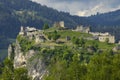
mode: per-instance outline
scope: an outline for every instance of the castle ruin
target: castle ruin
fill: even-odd
[[[108,39],[108,43],[115,43],[115,37],[111,35],[108,35],[104,36],[99,36],[99,41],[102,42],[106,42]]]
[[[46,39],[45,38],[42,30],[39,30],[33,27],[25,27],[21,26],[21,31],[20,29],[19,35],[24,36],[25,36],[31,40],[35,39],[36,44],[37,43],[41,42],[45,42]]]
[[[77,31],[85,33],[89,33],[90,31],[90,27],[83,27],[83,25],[79,26],[77,26],[77,28],[73,31]]]
[[[89,34],[92,34],[94,36],[106,36],[111,35],[107,32],[103,33],[99,32],[89,32]]]
[[[53,27],[60,27],[65,28],[64,23],[64,21],[59,21],[61,22],[55,22],[53,25]]]
[[[106,42],[108,39],[108,43],[115,43],[115,36],[113,36],[107,32],[103,33],[99,32],[89,32],[89,34],[91,34],[96,37],[98,37],[98,40],[101,42]]]

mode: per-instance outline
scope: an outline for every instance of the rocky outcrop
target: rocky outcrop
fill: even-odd
[[[8,59],[9,59],[13,60],[15,55],[14,49],[15,51],[15,46],[12,44],[11,43],[8,47]]]
[[[11,43],[8,47],[8,59],[10,59],[12,54],[12,47]]]
[[[46,68],[44,63],[40,57],[34,57],[37,56],[38,52],[39,51],[32,50],[26,51],[28,52],[23,52],[21,51],[21,47],[18,41],[16,41],[16,43],[14,47],[11,46],[11,44],[8,48],[8,58],[12,58],[9,56],[13,55],[14,52],[14,60],[13,58],[14,64],[14,68],[26,67],[28,70],[28,75],[29,75],[35,80],[42,80],[43,77],[47,72]]]
[[[45,69],[45,65],[39,57],[34,58],[31,62],[30,60],[27,64],[27,68],[29,72],[28,73],[29,75],[33,75],[31,76],[36,80],[41,80],[43,77],[47,72],[46,67]]]
[[[18,41],[16,41],[15,50],[14,62],[14,66],[15,68],[24,67],[27,65],[22,63],[27,63],[27,60],[25,58],[25,56],[24,56],[22,51],[21,50],[20,43],[19,45]]]

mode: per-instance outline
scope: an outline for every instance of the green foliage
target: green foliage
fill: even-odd
[[[73,43],[79,46],[84,46],[85,42],[86,41],[82,38],[78,39],[80,38],[73,37],[72,40]]]
[[[73,43],[76,44],[78,43],[79,39],[75,37],[73,37],[72,40]]]
[[[53,39],[55,41],[60,38],[60,36],[56,30],[55,31],[48,34],[47,32],[48,39],[51,39],[49,40]]]
[[[92,44],[97,51],[98,48],[98,43],[97,42],[93,42]]]
[[[116,46],[114,45],[116,44],[106,44],[106,42],[100,42],[97,40],[88,40],[86,41],[85,42],[85,46],[89,46],[90,45],[95,47],[95,45],[98,49],[96,50],[100,49],[105,50],[111,49]]]
[[[4,67],[2,73],[2,79],[5,80],[12,80],[13,78],[13,73],[14,75],[13,70],[14,72],[13,66],[13,62],[7,58],[4,60]]]
[[[45,80],[57,80],[55,79],[60,80],[84,80],[84,77],[82,77],[86,74],[86,70],[87,70],[85,65],[81,65],[80,61],[80,57],[79,54],[75,53],[76,54],[70,53],[73,51],[70,51],[67,47],[63,47],[65,48],[55,49],[55,52],[53,56],[50,61],[52,63],[48,65],[50,66],[49,69],[50,71],[49,76],[45,77]]]
[[[15,69],[14,72],[14,79],[17,80],[31,80],[29,76],[28,78],[28,71],[24,68],[17,68],[19,69]]]
[[[13,64],[13,63],[10,59],[6,58],[4,61],[4,66],[2,68],[2,73],[0,79],[1,80],[31,80],[29,76],[28,75],[27,69],[25,68],[20,68],[14,69]]]
[[[91,61],[88,65],[88,75],[87,76],[89,80],[97,80],[95,79],[100,80],[116,80],[113,76],[113,75],[117,77],[119,76],[117,75],[115,75],[113,74],[117,72],[115,71],[114,70],[116,65],[113,63],[114,59],[116,55],[118,56],[119,54],[115,54],[114,56],[109,53],[111,52],[107,52],[103,53],[99,55],[94,56],[91,60]],[[120,70],[116,71],[119,72],[119,71]],[[119,80],[119,78],[117,79]]]
[[[44,24],[43,29],[44,30],[49,29],[49,25],[48,24]]]
[[[53,33],[52,37],[54,41],[55,39],[55,41],[61,36],[57,33],[56,29]]]
[[[51,40],[52,39],[52,35],[48,35],[48,39]]]
[[[67,36],[74,37],[78,37],[76,38],[80,37],[78,38],[86,37],[84,38],[89,37],[93,36],[90,34],[78,32],[70,30],[65,30],[61,31],[58,31],[58,35],[59,33],[63,39],[64,38]]]
[[[55,40],[56,41],[60,36],[61,35],[54,34],[53,36],[53,40]]]
[[[26,38],[22,36],[18,35],[17,37],[17,41],[18,40],[21,47],[21,50],[24,52],[26,52],[31,49],[35,47],[33,46],[35,42],[33,40],[29,40]]]
[[[83,65],[80,61],[79,54],[76,53],[71,56],[72,59],[68,64],[67,60],[68,60],[70,56],[69,55],[67,59],[66,57],[68,56],[64,56],[69,54],[70,53],[66,53],[62,54],[64,55],[63,57],[65,58],[61,59],[59,58],[63,56],[59,56],[61,55],[59,54],[54,55],[54,60],[52,59],[50,62],[52,61],[55,61],[48,65],[50,66],[49,68],[49,72],[50,70],[49,76],[47,76],[46,75],[45,80],[57,80],[55,79],[60,80],[120,80],[119,74],[120,74],[119,66],[120,68],[119,62],[119,58],[120,54],[111,55],[109,51],[107,52],[99,54],[95,55],[94,55],[90,61],[90,63],[86,64],[88,63],[83,63]],[[56,53],[58,53],[57,50]]]

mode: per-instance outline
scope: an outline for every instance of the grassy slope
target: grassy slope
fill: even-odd
[[[82,37],[87,38],[88,37],[92,37],[92,35],[90,34],[78,32],[73,31],[69,30],[59,30],[57,29],[59,28],[53,27],[50,28],[46,30],[45,29],[45,33],[49,34],[54,31],[56,30],[58,30],[58,32],[58,34],[62,37],[60,38],[64,39],[67,37],[65,36],[70,36],[71,38],[74,37],[78,37],[78,38]],[[115,45],[116,44],[110,44],[109,42],[109,44],[105,42],[100,42],[97,40],[86,40],[85,42],[87,43],[85,44],[86,46],[91,45],[94,43],[98,44],[98,48],[104,50],[112,49]],[[66,42],[66,44],[67,44],[67,43]]]
[[[78,37],[88,37],[92,36],[92,35],[84,33],[76,32],[69,30],[65,30],[67,31],[59,31],[58,34],[60,34],[62,38],[65,38],[66,36],[75,37],[73,36]]]
[[[84,33],[72,31],[72,30],[58,30],[58,29],[57,27],[52,27],[44,31],[47,33],[53,32],[53,31],[57,30],[59,31],[58,32],[58,34],[62,35],[61,36],[61,38],[65,38],[66,36],[75,37],[73,36],[78,37],[91,37],[92,35]]]
[[[93,42],[97,43],[99,48],[102,49],[112,49],[115,45],[116,44],[112,44],[104,42],[100,42],[97,40],[88,40],[86,43],[86,45],[92,45]]]

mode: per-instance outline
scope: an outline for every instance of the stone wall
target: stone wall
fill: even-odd
[[[60,27],[64,28],[65,26],[64,25],[64,21],[59,21],[61,22],[55,22],[53,25],[53,27]]]
[[[103,33],[99,32],[89,32],[89,34],[92,34],[94,36],[106,36],[111,35],[107,32]]]
[[[99,41],[102,42],[103,42],[107,41],[108,38],[108,44],[109,43],[115,43],[115,37],[110,35],[108,36],[99,36]]]
[[[80,26],[76,26],[78,27],[74,30],[77,31],[85,33],[89,33],[90,31],[90,27],[83,27],[82,25]]]
[[[21,31],[20,29],[19,35],[27,37],[29,40],[35,40],[36,43],[44,42],[46,40],[42,30],[39,30],[33,27],[25,27],[21,26]],[[61,22],[61,24],[62,24],[62,23]]]

